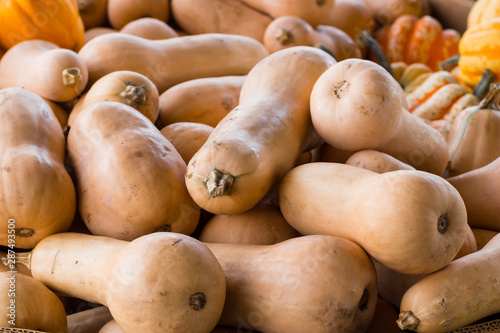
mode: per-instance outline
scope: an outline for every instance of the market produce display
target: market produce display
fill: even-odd
[[[395,333],[399,332],[444,333],[500,332],[500,54],[499,50],[500,0],[0,0],[0,309],[0,332],[93,333]]]

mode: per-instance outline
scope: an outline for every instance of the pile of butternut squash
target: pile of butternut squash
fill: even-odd
[[[427,0],[161,0],[7,0],[0,2],[0,251],[0,332],[100,333],[144,332],[187,333],[260,332],[264,333],[391,332],[450,332],[500,318],[500,110],[499,55],[487,51],[481,32],[494,34],[500,26],[500,13],[488,0],[472,1],[467,32],[444,27],[432,14]]]

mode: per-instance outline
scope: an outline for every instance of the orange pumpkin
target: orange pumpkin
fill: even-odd
[[[2,0],[0,3],[0,46],[7,49],[22,41],[36,39],[41,39],[52,42],[62,48],[71,49],[77,51],[83,46],[84,40],[84,25],[79,13],[77,4],[75,0]]]
[[[391,24],[384,27],[377,32],[376,37],[377,40],[386,54],[390,62],[396,62],[403,61],[409,64],[417,62],[426,64],[434,70],[438,70],[441,62],[457,54],[458,54],[458,46],[461,36],[456,30],[450,29],[444,29],[436,19],[428,15],[424,16],[420,19],[413,15],[402,15]]]

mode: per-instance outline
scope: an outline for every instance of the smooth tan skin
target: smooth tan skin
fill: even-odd
[[[82,102],[78,106],[74,106],[72,112],[72,118],[71,123],[73,123],[75,118],[86,106],[99,101],[110,101],[122,103],[132,107],[141,113],[153,123],[155,122],[159,114],[159,94],[157,88],[151,80],[142,74],[130,71],[116,71],[102,77],[96,82],[92,86],[86,94]]]
[[[291,169],[301,153],[318,137],[310,123],[309,96],[315,81],[335,60],[322,50],[310,47],[296,47],[277,52],[267,57],[252,69],[248,75],[242,88],[238,106],[225,117],[216,127],[205,144],[189,162],[186,173],[186,183],[189,192],[197,204],[204,209],[215,214],[237,214],[254,207],[286,172]],[[225,190],[214,195],[209,187],[204,184],[204,179],[209,179],[214,169],[234,178],[229,191]],[[289,81],[295,84],[277,84]]]
[[[130,22],[125,25],[120,31],[121,33],[125,33],[144,38],[154,40],[158,40],[171,38],[179,36],[175,29],[171,27],[165,22],[161,20],[155,18],[149,17],[143,17]]]
[[[107,236],[125,240],[132,240],[140,236],[159,230],[191,234],[197,225],[200,213],[200,209],[189,196],[184,183],[185,162],[173,146],[148,119],[129,106],[115,102],[95,102],[84,109],[76,119],[68,135],[68,153],[77,181],[79,200],[79,211],[85,223],[93,234]]]
[[[389,303],[378,296],[377,301],[374,317],[367,330],[366,333],[382,333],[380,332],[389,333],[401,333],[395,321],[398,319],[398,311]]]
[[[312,155],[312,162],[329,162],[344,163],[355,153],[347,151],[338,149],[326,143],[324,143],[315,149],[311,151]]]
[[[2,224],[0,234],[0,245],[8,246],[8,219],[15,219],[15,227],[19,232],[15,239],[15,246],[19,248],[28,249],[33,247],[42,239],[51,234],[68,230],[74,217],[76,208],[75,187],[64,165],[65,159],[65,143],[63,133],[59,123],[49,105],[45,103],[43,99],[35,94],[21,88],[7,88],[0,91],[0,116],[2,123],[0,130],[0,182],[2,186],[0,192],[0,220]]]
[[[498,264],[500,257],[500,236],[496,236],[482,249],[452,262],[442,270],[428,276],[411,287],[404,295],[401,303],[400,320],[403,312],[410,311],[420,321],[416,327],[416,332],[446,332],[454,330],[500,311],[500,299],[498,291],[498,278],[500,271]]]
[[[360,34],[364,30],[371,34],[374,32],[375,26],[375,22],[371,11],[363,0],[335,0],[334,5],[327,18],[322,24],[336,27],[347,33],[354,41],[357,41]]]
[[[469,107],[458,114],[456,118],[453,122],[448,137],[448,144],[451,163],[447,176],[452,177],[480,168],[492,162],[500,156],[500,143],[498,139],[500,136],[500,112],[489,109],[481,109],[471,115],[478,107]],[[467,118],[469,120],[467,125]]]
[[[161,129],[161,134],[168,140],[169,140],[182,157],[186,164],[189,162],[194,155],[203,145],[207,140],[214,128],[205,124],[190,122],[176,122],[178,123],[173,123]]]
[[[402,297],[407,290],[413,285],[428,275],[429,274],[405,274],[396,272],[386,267],[374,260],[374,264],[377,274],[377,278],[378,292],[379,296],[386,300],[396,308],[399,309]],[[467,232],[465,240],[459,251],[453,260],[455,260],[469,254],[476,252],[478,249],[473,231],[470,227],[467,227]]]
[[[221,314],[225,296],[225,283],[224,274],[216,259],[204,244],[191,237],[175,233],[159,232],[142,237],[130,242],[104,237],[70,233],[57,234],[45,239],[32,251],[31,268],[33,276],[55,291],[91,302],[102,304],[108,307],[113,317],[126,332],[170,332],[174,333],[191,332],[207,332],[215,326]]]
[[[170,88],[160,95],[160,112],[159,119],[162,125],[165,126],[177,122],[193,122],[202,123],[214,127],[233,109],[239,104],[239,96],[246,77],[244,74],[239,76],[231,76],[211,77],[189,80],[178,84]]]
[[[425,172],[414,170],[401,170],[380,174],[353,166],[336,163],[319,162],[301,165],[288,172],[281,182],[279,190],[280,208],[287,222],[302,234],[327,234],[346,238],[355,242],[364,248],[370,256],[384,265],[398,272],[410,274],[423,274],[433,272],[445,266],[455,257],[463,243],[466,235],[467,225],[465,206],[458,192],[441,177]]]
[[[212,33],[153,41],[123,33],[100,35],[86,44],[79,52],[89,71],[89,86],[101,77],[116,70],[129,70],[137,72],[151,79],[158,89],[160,94],[169,88],[182,82],[198,78],[231,75],[245,75],[259,61],[269,54],[263,45],[254,39],[243,36]]]
[[[76,97],[85,89],[88,78],[88,71],[83,59],[77,53],[67,49],[59,48],[56,44],[41,40],[29,40],[15,45],[3,56],[0,62],[0,89],[8,87],[22,87],[52,101],[61,102],[69,101]],[[74,81],[64,82],[65,70],[76,68],[77,72],[73,74]]]
[[[63,129],[67,126],[68,122],[69,115],[67,111],[58,104],[49,100],[45,99],[43,100],[49,105],[57,119],[62,129]]]
[[[216,243],[246,244],[265,245],[269,245],[279,243],[288,239],[299,236],[298,232],[287,223],[278,207],[271,204],[261,203],[253,208],[245,212],[233,215],[215,215],[209,220],[202,230],[198,239],[203,242]]]
[[[205,243],[221,263],[227,282],[227,292],[226,301],[219,325],[254,329],[263,332],[317,333],[324,332],[364,332],[373,318],[377,297],[375,272],[372,264],[365,252],[358,246],[351,242],[338,237],[316,235],[293,238],[275,245],[257,245]]]
[[[0,315],[0,327],[32,329],[35,330],[42,330],[48,332],[68,332],[65,309],[60,299],[48,288],[42,283],[27,275],[5,272],[0,272],[0,304],[2,304]],[[7,308],[11,304],[11,300],[15,300],[12,310]],[[8,321],[15,318],[15,326],[12,326]],[[14,318],[8,316],[13,310]],[[14,295],[8,296],[14,290]],[[10,286],[12,282],[14,286]]]
[[[240,0],[172,0],[171,5],[172,15],[175,21],[183,30],[190,34],[215,33],[223,33],[241,35],[250,37],[262,42],[265,29],[272,20],[272,17],[265,13],[254,9],[250,7]]]
[[[107,13],[109,22],[112,27],[119,30],[123,28],[128,23],[142,17],[152,17],[160,20],[166,22],[170,15],[170,5],[168,0],[143,0],[139,1],[129,0],[107,0]]]
[[[498,234],[498,232],[490,230],[477,228],[472,228],[472,231],[475,237],[477,248],[479,250],[483,248],[492,238]]]
[[[345,164],[354,166],[369,170],[378,173],[382,173],[399,170],[416,170],[411,166],[398,160],[390,155],[374,150],[362,150],[355,153],[348,158]]]
[[[67,316],[68,331],[72,333],[98,333],[101,328],[107,323],[112,320],[112,316],[107,307],[103,306],[99,306],[94,308],[87,310],[71,314]]]
[[[114,320],[112,320],[110,321],[100,329],[98,333],[125,333],[121,328],[118,323]]]
[[[500,204],[500,194],[498,188],[500,181],[500,157],[483,167],[462,174],[454,177],[447,178],[447,181],[456,188],[462,197],[467,208],[468,222],[472,228],[482,228],[495,231],[500,232],[500,216],[498,213],[498,208]]]
[[[97,27],[101,27],[107,25],[107,4],[108,0],[76,0],[78,7],[79,14],[82,19],[86,30]]]
[[[89,42],[89,41],[98,36],[109,33],[119,32],[119,30],[107,27],[94,27],[96,28],[91,28],[85,31],[85,43]]]
[[[314,28],[307,22],[295,16],[282,16],[273,20],[267,27],[264,34],[264,45],[268,50],[271,53],[287,48],[295,46],[317,46],[322,45],[332,52],[339,61],[352,57],[361,58],[361,51],[349,35],[337,28],[331,26],[321,25]]]
[[[311,115],[313,123],[320,136],[331,145],[337,148],[350,151],[356,151],[366,149],[374,149],[388,154],[418,169],[440,175],[444,173],[448,159],[448,150],[446,142],[442,135],[423,121],[407,111],[406,99],[400,85],[379,65],[371,61],[359,59],[347,59],[331,67],[317,80],[311,95]]]
[[[275,18],[283,16],[295,16],[304,20],[315,27],[323,23],[326,19],[330,11],[334,5],[334,0],[287,0],[283,1],[269,0],[241,0],[245,3],[256,10],[266,13],[272,17]]]

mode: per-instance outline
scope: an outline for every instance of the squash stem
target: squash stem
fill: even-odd
[[[76,67],[70,67],[72,68],[67,68],[63,70],[62,74],[63,78],[63,84],[66,86],[71,86],[76,87],[76,86],[82,79],[83,78],[81,74],[79,69]]]
[[[391,64],[380,45],[368,32],[364,30],[359,36],[359,40],[362,45],[366,45],[369,49],[375,56],[379,64],[390,73],[393,78],[395,78],[395,75],[392,69]]]
[[[475,88],[472,94],[478,98],[478,100],[482,100],[486,95],[490,86],[493,81],[494,77],[494,73],[490,70],[489,69],[485,69],[483,73],[482,77],[480,81]]]
[[[455,55],[441,62],[440,65],[441,69],[447,71],[451,70],[454,67],[458,65],[458,60],[459,62],[460,55]]]
[[[279,28],[281,29],[278,29],[275,36],[276,40],[280,42],[281,45],[285,45],[289,44],[293,42],[293,35],[291,31],[283,28]]]
[[[126,86],[125,90],[120,93],[119,96],[123,98],[127,104],[128,105],[133,107],[135,106],[143,105],[146,99],[146,86],[144,85],[135,85],[128,82],[126,82]]]
[[[17,264],[19,263],[24,265],[29,269],[31,269],[31,262],[32,252],[19,252],[21,253],[16,253],[14,257],[14,263]],[[2,263],[6,266],[10,265],[9,260],[7,257],[3,257],[5,258],[2,258]]]
[[[324,51],[334,58],[338,63],[338,59],[333,52],[334,51],[332,51],[324,45],[322,44],[318,44],[314,46]]]
[[[219,197],[225,195],[229,195],[233,181],[234,181],[234,176],[225,173],[219,170],[214,168],[210,173],[203,181],[203,183],[209,194],[211,198]]]
[[[419,323],[419,319],[410,311],[404,311],[399,314],[399,318],[396,322],[401,330],[416,330],[416,327],[417,329]]]

